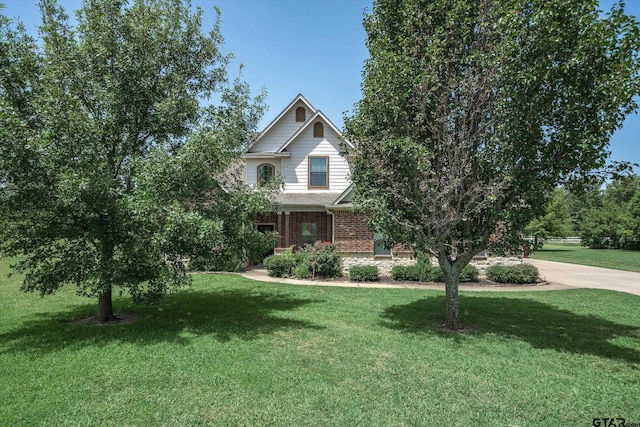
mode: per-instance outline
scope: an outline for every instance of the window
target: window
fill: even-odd
[[[374,233],[374,255],[391,255],[391,250],[386,247],[385,244],[385,236],[381,233],[376,233],[378,232]]]
[[[263,164],[258,166],[257,171],[257,183],[259,187],[273,180],[274,178],[275,169],[273,165],[269,164]]]
[[[306,119],[306,112],[304,108],[302,107],[298,107],[296,110],[296,122],[304,122]]]
[[[314,244],[317,240],[317,223],[302,223],[302,244]]]
[[[323,138],[324,136],[323,128],[323,124],[320,122],[316,122],[314,125],[313,136],[319,138]]]
[[[329,157],[309,157],[309,185],[307,186],[311,187],[328,188],[328,171]]]

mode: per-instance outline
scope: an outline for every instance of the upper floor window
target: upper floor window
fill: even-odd
[[[306,112],[304,108],[302,107],[298,107],[296,110],[296,122],[304,122],[306,119]]]
[[[324,136],[324,128],[322,123],[321,122],[317,122],[314,124],[313,135],[314,137],[323,138]]]
[[[259,187],[273,180],[275,173],[275,169],[273,165],[269,164],[260,164],[257,169],[257,182]]]
[[[309,173],[308,186],[315,188],[329,188],[329,157],[309,157]]]

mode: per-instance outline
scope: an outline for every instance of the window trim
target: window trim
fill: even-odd
[[[261,187],[266,183],[273,181],[275,178],[276,169],[274,165],[269,163],[262,163],[256,167],[256,183],[258,187]],[[263,183],[260,176],[260,168],[264,167],[267,166],[271,168],[272,170],[272,175],[270,180]]]
[[[330,163],[329,156],[308,156],[308,179],[307,181],[309,189],[328,189],[330,181],[330,175],[329,173],[330,169],[329,167]],[[326,184],[322,186],[311,185],[311,160],[317,158],[326,159]]]
[[[314,123],[313,130],[313,137],[316,138],[324,138],[324,126],[322,122],[318,121]]]
[[[300,106],[301,107],[296,108],[295,113],[295,121],[298,122],[305,122],[306,120],[306,110],[304,107]]]

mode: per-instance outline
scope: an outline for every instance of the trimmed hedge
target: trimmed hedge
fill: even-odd
[[[358,282],[363,281],[379,281],[379,270],[377,266],[367,266],[369,265],[361,266],[356,265],[349,268],[349,276],[350,280]]]
[[[486,273],[488,279],[500,283],[524,284],[529,283],[534,283],[537,281],[539,274],[538,269],[534,266],[526,264],[520,264],[522,265],[504,266],[492,266],[487,269]]]
[[[391,271],[392,278],[397,281],[421,281],[426,282],[430,281],[435,282],[445,282],[444,274],[442,270],[439,266],[433,266],[426,264],[417,264],[410,266],[394,266]],[[479,272],[477,268],[471,265],[467,265],[462,269],[460,276],[460,282],[477,282],[478,280]]]
[[[478,282],[479,271],[476,267],[471,265],[466,265],[462,270],[460,274],[459,281],[461,283]],[[433,266],[431,273],[431,281],[436,282],[445,282],[445,278],[444,273],[439,266]]]
[[[405,265],[397,265],[392,268],[391,273],[393,280],[400,281],[420,281],[420,272],[417,265],[404,266]]]

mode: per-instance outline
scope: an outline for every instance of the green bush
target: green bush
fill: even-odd
[[[459,281],[461,283],[477,282],[478,280],[479,273],[477,268],[471,265],[466,265],[462,270],[460,274]],[[431,271],[431,276],[430,280],[434,282],[445,282],[445,275],[440,266],[434,266]]]
[[[313,245],[306,245],[302,251],[294,252],[291,248],[281,255],[273,255],[265,259],[264,263],[268,271],[270,276],[287,278],[287,277],[310,278],[328,278],[339,277],[341,274],[341,261],[340,257],[335,250],[335,246],[327,243],[318,242]]]
[[[341,274],[341,259],[339,255],[335,250],[335,245],[329,243],[317,242],[313,245],[305,245],[303,252],[304,263],[308,265],[311,278],[330,278],[339,277]]]
[[[537,281],[539,273],[537,268],[531,265],[525,264],[520,265],[506,266],[492,266],[487,269],[486,273],[488,279],[500,283],[509,283],[518,284],[533,283]]]
[[[411,265],[407,266],[403,265],[397,265],[391,268],[391,276],[393,280],[400,281],[419,281],[420,277],[420,271],[416,265]]]
[[[306,263],[302,262],[301,262],[294,267],[293,272],[293,276],[299,279],[305,279],[309,278],[311,274],[309,268],[309,267]]]
[[[299,253],[293,253],[291,248],[281,255],[272,255],[264,260],[264,264],[268,271],[270,276],[286,278],[294,276],[294,270],[298,264],[303,263],[303,256]]]
[[[379,281],[379,271],[377,266],[358,266],[356,265],[349,268],[349,274],[350,280],[358,282],[363,281]]]

